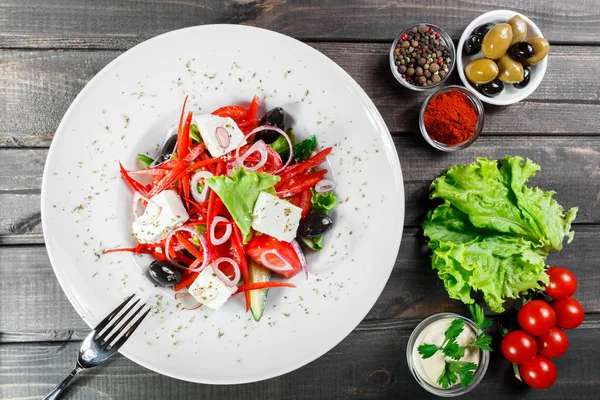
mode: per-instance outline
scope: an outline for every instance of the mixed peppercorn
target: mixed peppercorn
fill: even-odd
[[[432,27],[425,25],[419,25],[411,28],[402,34],[394,50],[394,54],[395,64],[399,73],[408,83],[418,86],[427,86],[439,83],[448,73],[452,61],[451,54],[443,38]]]

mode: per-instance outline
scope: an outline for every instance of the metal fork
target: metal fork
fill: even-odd
[[[123,331],[143,309],[144,304],[140,305],[130,316],[124,323],[118,326],[121,321],[135,308],[139,301],[138,299],[130,305],[128,309],[117,318],[113,323],[109,324],[132,299],[135,294],[129,297],[96,326],[84,340],[79,352],[78,359],[75,367],[71,373],[49,394],[43,400],[55,400],[72,379],[76,375],[83,370],[95,367],[106,360],[118,351],[120,347],[124,344],[137,328],[150,311],[149,309],[137,319],[125,333],[120,338],[119,336]]]

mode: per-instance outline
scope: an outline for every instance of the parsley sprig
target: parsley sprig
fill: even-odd
[[[467,346],[459,346],[457,339],[464,329],[464,319],[460,318],[454,319],[444,334],[445,338],[441,346],[425,343],[416,348],[423,359],[429,358],[439,351],[443,353],[446,359],[444,369],[442,373],[438,379],[438,383],[445,389],[457,383],[460,378],[461,387],[466,387],[473,381],[474,373],[478,365],[472,362],[459,361],[463,358],[467,348],[478,348],[483,350],[492,351],[491,346],[492,337],[482,331],[490,327],[491,321],[485,318],[483,309],[478,304],[468,305],[473,321],[477,328],[476,336]]]

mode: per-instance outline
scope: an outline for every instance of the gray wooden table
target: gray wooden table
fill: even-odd
[[[44,246],[40,217],[40,186],[47,151],[58,123],[76,95],[101,68],[135,44],[166,31],[199,24],[220,23],[242,23],[272,29],[300,39],[327,55],[352,75],[374,101],[393,134],[404,173],[406,196],[406,224],[401,247],[390,281],[371,312],[354,332],[323,357],[292,373],[260,383],[231,386],[198,385],[164,377],[143,368],[121,356],[84,375],[65,393],[67,399],[234,399],[296,399],[431,398],[412,378],[405,362],[405,348],[410,332],[423,317],[445,310],[466,311],[461,305],[448,299],[440,281],[431,270],[419,226],[424,214],[428,183],[453,163],[470,163],[478,156],[499,158],[508,153],[532,158],[544,168],[533,184],[558,191],[556,197],[565,207],[580,206],[574,242],[548,261],[574,269],[581,283],[577,295],[586,310],[586,320],[579,329],[569,332],[570,349],[557,363],[559,375],[556,385],[545,391],[531,390],[515,381],[509,365],[496,350],[484,381],[464,399],[597,399],[600,383],[600,205],[600,13],[597,0],[508,1],[504,2],[452,0],[443,1],[339,0],[326,1],[160,0],[132,1],[102,0],[0,0],[0,399],[31,399],[43,397],[72,366],[75,354],[88,329],[66,299],[53,274]],[[552,45],[547,75],[538,90],[526,101],[507,107],[486,107],[487,117],[483,136],[469,149],[452,155],[435,152],[419,137],[417,115],[425,94],[412,93],[396,85],[387,67],[387,52],[393,38],[407,24],[426,21],[444,27],[456,41],[467,24],[479,14],[496,8],[514,9],[534,19]]]

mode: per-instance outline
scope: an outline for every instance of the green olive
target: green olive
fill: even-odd
[[[489,59],[484,58],[480,58],[472,61],[467,64],[465,68],[465,74],[467,78],[471,83],[476,84],[486,84],[494,80],[497,76],[499,72],[499,69],[495,62]]]
[[[525,61],[529,65],[534,65],[538,63],[544,59],[547,55],[549,51],[550,46],[548,41],[541,37],[535,37],[528,42],[533,46],[534,50],[534,55],[530,58]]]
[[[527,24],[521,16],[517,14],[506,22],[511,26],[512,30],[513,37],[512,38],[511,45],[517,42],[526,40],[527,34]]]
[[[511,26],[506,23],[498,24],[491,29],[484,37],[482,43],[482,52],[484,57],[494,60],[498,59],[504,55],[508,49],[512,41],[513,35]]]
[[[498,77],[502,82],[507,83],[517,83],[523,81],[524,77],[524,70],[522,64],[517,61],[513,60],[508,54],[504,54],[497,62],[497,65],[499,69],[499,73]]]

